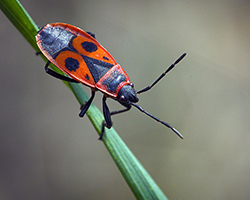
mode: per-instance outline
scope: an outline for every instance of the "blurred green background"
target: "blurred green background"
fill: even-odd
[[[194,1],[137,1],[113,0],[69,1],[53,0],[55,1],[21,0],[22,4],[39,26],[52,22],[65,22],[95,33],[97,39],[125,69],[136,88],[140,89],[150,84],[178,57],[184,52],[188,53],[187,57],[152,90],[139,96],[140,100],[139,104],[148,111],[177,128],[184,136],[184,140],[179,139],[174,133],[134,109],[127,113],[113,117],[114,127],[161,188],[170,199],[248,199],[250,195],[250,133],[250,93],[249,89],[250,53],[250,1]],[[44,72],[45,62],[37,56],[31,47],[1,12],[0,17],[0,86],[0,199],[6,200],[19,199],[116,199],[125,200],[135,198],[105,148],[87,117],[82,119],[78,117],[80,107],[71,92],[62,82],[51,77]],[[111,111],[120,108],[116,101],[108,100]],[[101,93],[97,93],[94,103],[101,108]],[[85,90],[90,94],[89,87]]]

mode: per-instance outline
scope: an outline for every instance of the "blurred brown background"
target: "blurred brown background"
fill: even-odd
[[[38,25],[42,26],[51,22],[66,22],[96,34],[97,40],[101,42],[124,68],[138,90],[152,83],[182,52],[187,52],[188,56],[150,92],[140,95],[140,104],[148,111],[173,125],[184,135],[184,140],[179,139],[174,133],[134,109],[127,113],[113,117],[114,127],[161,188],[169,199],[250,199],[250,193],[250,120],[250,55],[250,1],[228,1],[224,0],[214,1],[142,1],[108,0],[74,1],[22,0],[21,2]],[[135,198],[105,148],[87,117],[83,119],[78,117],[79,105],[70,91],[62,82],[51,77],[44,72],[45,62],[39,57],[35,56],[35,52],[2,13],[0,13],[0,114],[0,199],[8,200],[17,199],[113,199],[127,200]],[[110,110],[121,107],[115,101],[109,100]],[[98,93],[94,103],[101,108],[101,93]],[[85,89],[90,94],[89,87]]]

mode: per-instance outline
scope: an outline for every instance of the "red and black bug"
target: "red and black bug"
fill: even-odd
[[[128,76],[121,66],[120,66],[103,46],[97,42],[94,33],[86,32],[74,26],[63,23],[50,23],[39,30],[36,36],[36,39],[38,47],[48,60],[48,62],[45,66],[45,71],[49,74],[59,79],[66,81],[84,84],[92,89],[92,94],[89,100],[81,106],[81,111],[79,116],[83,117],[95,96],[95,92],[98,90],[103,93],[103,112],[105,120],[102,125],[102,133],[99,139],[102,139],[105,127],[110,128],[112,127],[111,115],[122,113],[131,109],[132,105],[150,117],[166,126],[176,133],[179,137],[183,138],[183,136],[174,128],[169,124],[160,120],[143,109],[143,108],[136,104],[139,100],[137,94],[145,92],[149,90],[157,83],[177,64],[186,56],[186,53],[182,54],[175,62],[150,85],[141,90],[136,91]],[[110,112],[106,102],[106,97],[110,97],[117,101],[126,108],[118,111]],[[52,63],[70,77],[67,77],[57,73],[49,68],[49,63]]]

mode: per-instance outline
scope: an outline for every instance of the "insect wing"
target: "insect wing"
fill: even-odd
[[[84,84],[94,88],[96,84],[105,73],[117,63],[108,52],[91,36],[89,34],[78,28],[67,24],[59,23],[55,23],[53,24],[49,24],[42,28],[38,33],[36,37],[37,42],[38,46],[47,59],[51,62],[57,67],[65,73],[74,79]]]

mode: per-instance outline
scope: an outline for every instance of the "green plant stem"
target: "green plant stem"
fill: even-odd
[[[118,135],[113,128],[109,129],[105,129],[105,133],[102,141],[111,155],[122,174],[128,184],[133,192],[137,199],[143,199],[147,200],[154,199],[158,199],[162,200],[167,198],[151,177],[148,173],[132,153]],[[35,40],[35,36],[38,28],[34,22],[22,6],[19,1],[15,0],[0,0],[0,8],[12,23],[37,52],[39,51]],[[101,133],[101,126],[104,119],[102,114],[94,104],[92,104],[87,112],[87,115],[97,131],[100,136]],[[81,105],[89,99],[87,95],[80,84],[64,82],[70,88],[77,99]],[[52,65],[50,66],[56,71],[62,73],[62,72]]]

